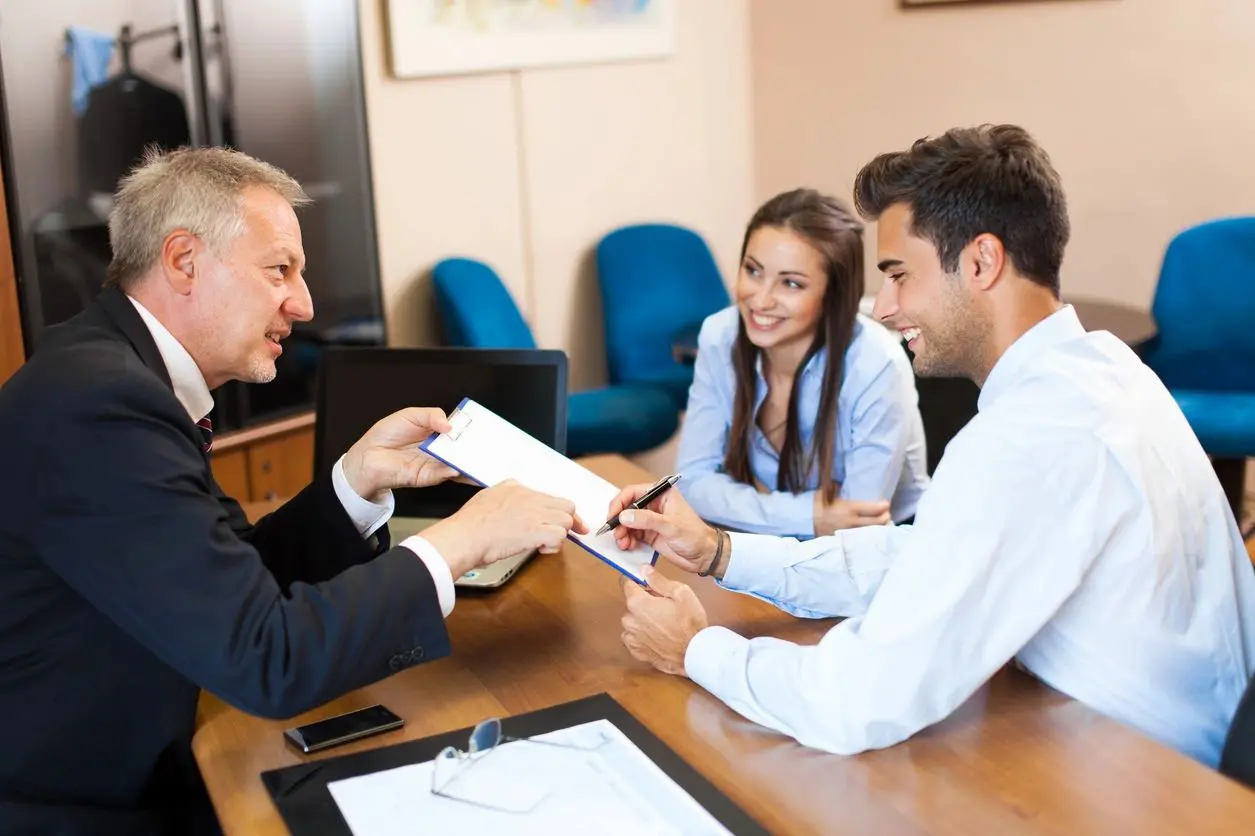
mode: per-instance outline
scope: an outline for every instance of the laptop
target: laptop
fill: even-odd
[[[450,413],[469,396],[560,453],[566,453],[567,401],[567,358],[563,351],[532,349],[419,348],[349,347],[327,347],[320,366],[315,429],[315,463],[318,473],[325,473],[379,419],[408,406],[437,406]],[[394,490],[396,506],[389,527],[394,545],[456,512],[478,491],[476,487],[450,482],[435,487]],[[455,579],[455,586],[467,588],[496,588],[507,582],[536,551],[511,556]]]

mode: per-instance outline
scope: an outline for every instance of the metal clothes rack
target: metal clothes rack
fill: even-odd
[[[182,41],[178,39],[179,27],[175,24],[142,32],[135,33],[131,24],[124,24],[120,28],[116,41],[119,50],[123,74],[130,74],[132,70],[131,56],[134,45],[144,41],[173,35],[176,39],[172,52],[173,56],[176,60],[182,60]],[[68,44],[70,36],[67,29],[65,38]]]

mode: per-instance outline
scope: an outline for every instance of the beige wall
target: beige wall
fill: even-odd
[[[1163,249],[1172,234],[1190,224],[1224,214],[1255,212],[1255,98],[1255,4],[1244,0],[1048,0],[902,10],[896,0],[751,0],[756,199],[799,183],[815,184],[848,197],[856,169],[876,154],[955,125],[994,121],[1018,122],[1033,131],[1052,155],[1068,193],[1073,232],[1064,270],[1064,291],[1149,306]]]
[[[384,19],[381,0],[361,3],[365,79],[384,296],[392,342],[401,345],[430,344],[437,340],[428,289],[428,271],[442,256],[467,255],[486,260],[501,273],[542,346],[566,349],[571,358],[571,388],[586,388],[605,379],[599,300],[591,267],[591,249],[599,237],[619,225],[652,219],[688,224],[706,237],[727,277],[733,272],[741,229],[752,207],[748,0],[679,0],[677,53],[668,60],[545,69],[441,79],[395,80],[387,73]]]

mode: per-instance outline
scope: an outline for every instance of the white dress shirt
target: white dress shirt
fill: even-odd
[[[194,423],[207,416],[214,406],[213,398],[201,372],[192,356],[158,319],[139,302],[128,296],[150,332],[170,376],[174,393]],[[348,483],[343,470],[343,456],[333,465],[332,480],[336,496],[363,537],[369,537],[389,520],[395,508],[395,500],[390,490],[386,492],[382,504],[369,501],[357,494]],[[434,582],[443,615],[447,617],[452,612],[455,601],[455,592],[450,569],[437,550],[421,536],[411,536],[399,544],[410,549],[424,562]]]
[[[1132,351],[1106,332],[1086,333],[1068,306],[1023,335],[998,361],[981,392],[978,415],[951,441],[917,510],[914,526],[856,529],[806,542],[735,533],[724,586],[763,598],[800,617],[850,616],[809,648],[772,638],[746,639],[720,626],[702,630],[687,649],[687,674],[742,715],[815,747],[843,754],[889,746],[946,717],[1012,658],[1050,686],[1211,766],[1217,763],[1234,710],[1255,668],[1255,574],[1215,472],[1169,392]]]

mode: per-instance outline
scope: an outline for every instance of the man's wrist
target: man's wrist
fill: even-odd
[[[336,497],[359,532],[365,537],[369,537],[387,522],[395,508],[395,501],[391,491],[385,491],[374,501],[362,497],[354,488],[346,476],[343,455],[332,467],[332,484]]]
[[[413,535],[402,541],[400,546],[411,550],[425,566],[432,579],[443,616],[447,618],[455,607],[456,596],[453,583],[454,577],[445,559],[431,543],[421,536]]]
[[[732,544],[730,535],[721,529],[716,530],[717,536],[722,540],[722,548],[718,550],[718,556],[716,560],[716,565],[712,566],[710,574],[718,580],[722,580],[725,574],[730,561]]]
[[[364,456],[355,446],[349,448],[349,452],[344,454],[344,476],[345,480],[357,495],[369,502],[382,502],[386,491],[366,478]]]
[[[725,562],[723,553],[726,546],[730,546],[730,540],[724,541],[725,531],[715,526],[711,526],[710,530],[713,534],[714,545],[713,550],[709,548],[705,551],[710,555],[705,564],[705,568],[697,573],[701,578],[713,575],[718,579],[722,577],[722,566]]]
[[[447,519],[436,523],[423,532],[423,536],[439,553],[448,566],[452,575],[455,580],[479,565],[481,556],[475,547],[472,538],[461,532],[455,520]]]

